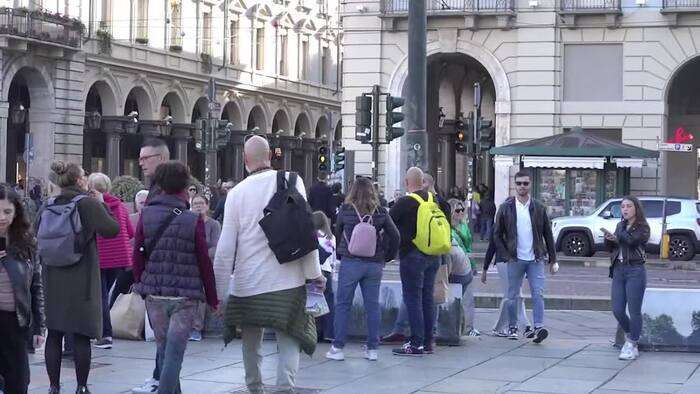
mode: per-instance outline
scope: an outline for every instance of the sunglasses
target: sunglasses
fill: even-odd
[[[530,184],[530,182],[516,182],[514,183],[518,186],[529,186]]]
[[[465,208],[457,208],[456,210],[455,208],[455,213],[463,213],[465,210]]]
[[[196,188],[192,188],[188,189],[188,191],[192,192],[196,192]]]

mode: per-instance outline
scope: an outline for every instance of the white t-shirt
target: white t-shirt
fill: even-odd
[[[296,261],[280,264],[269,247],[266,236],[258,223],[263,218],[263,210],[276,191],[277,171],[266,171],[249,176],[235,187],[227,194],[221,235],[219,241],[214,262],[214,270],[219,298],[225,299],[225,295],[230,294],[240,297],[245,297],[299,287],[307,280],[314,279],[322,275],[317,251],[312,252]],[[296,186],[302,196],[306,197],[303,180],[298,176]]]
[[[534,261],[535,257],[533,245],[534,240],[533,236],[531,219],[529,209],[531,202],[531,198],[523,205],[516,197],[515,202],[516,206],[517,236],[517,257],[519,260]]]

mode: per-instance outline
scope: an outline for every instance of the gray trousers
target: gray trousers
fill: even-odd
[[[495,264],[500,277],[500,281],[503,292],[503,297],[500,305],[499,318],[494,327],[494,331],[507,331],[509,327],[509,320],[507,307],[508,287],[509,287],[507,263],[499,262]],[[518,326],[531,326],[530,322],[527,316],[524,301],[520,290],[517,302]]]
[[[245,371],[245,380],[249,391],[254,394],[264,392],[263,381],[261,370],[263,355],[261,350],[263,338],[263,328],[248,326],[241,327],[242,335],[242,344],[243,360]],[[285,333],[277,331],[276,333],[278,352],[277,379],[276,384],[280,390],[293,391],[295,387],[295,377],[299,369],[300,355],[301,347],[298,341]]]

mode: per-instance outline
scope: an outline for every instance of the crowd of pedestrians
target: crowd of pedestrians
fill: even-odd
[[[240,336],[246,384],[251,393],[264,392],[261,348],[265,329],[274,332],[279,355],[276,376],[277,389],[293,391],[301,353],[314,354],[318,341],[331,342],[326,358],[343,361],[353,302],[358,286],[362,297],[367,331],[364,358],[376,362],[380,344],[401,344],[391,352],[398,356],[419,356],[435,353],[437,305],[448,300],[442,289],[449,283],[461,285],[464,317],[461,331],[468,336],[482,335],[474,326],[474,290],[479,266],[470,258],[474,236],[490,240],[480,278],[484,284],[491,264],[498,270],[503,294],[499,319],[493,326],[493,335],[516,340],[521,335],[538,344],[546,339],[544,295],[546,272],[558,272],[551,228],[545,205],[530,196],[531,176],[524,170],[514,176],[516,195],[506,199],[496,210],[490,191],[482,184],[471,197],[454,189],[448,199],[436,190],[434,179],[416,166],[405,173],[405,190],[387,204],[370,178],[355,178],[345,196],[338,184],[329,185],[324,174],[311,186],[307,203],[305,181],[293,173],[273,170],[268,141],[256,135],[246,140],[243,152],[247,177],[239,183],[222,182],[220,193],[201,190],[184,164],[172,160],[164,141],[150,138],[141,148],[139,162],[148,188],[137,192],[131,208],[111,193],[111,178],[101,173],[86,174],[78,164],[57,161],[51,165],[51,180],[61,191],[33,206],[12,186],[0,183],[0,387],[5,394],[26,393],[30,381],[27,349],[44,346],[50,394],[61,393],[61,362],[68,347],[74,359],[78,393],[88,393],[92,346],[109,350],[114,344],[110,309],[119,295],[133,292],[145,300],[146,313],[156,344],[154,373],[133,393],[181,393],[180,373],[188,341],[201,341],[207,315],[223,319],[225,345]],[[623,218],[614,233],[606,232],[605,240],[612,253],[611,269],[613,313],[627,336],[619,357],[627,360],[636,358],[642,323],[641,308],[646,282],[644,247],[649,237],[649,227],[637,198],[625,197],[621,205]],[[381,338],[380,290],[385,263],[398,259],[403,300],[393,332]],[[323,293],[330,312],[315,319],[306,309],[308,293]],[[533,304],[532,324],[528,318],[520,287],[527,276]]]

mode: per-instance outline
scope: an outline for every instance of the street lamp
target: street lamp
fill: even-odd
[[[127,120],[125,123],[124,128],[127,133],[132,133],[132,134],[136,133],[136,132],[138,128],[138,112],[136,111],[131,111],[127,116]]]
[[[439,110],[439,118],[438,127],[441,128],[445,125],[444,124],[446,116],[444,112],[443,111],[443,107],[440,107]]]
[[[92,111],[88,113],[87,113],[85,117],[86,122],[85,122],[88,129],[93,130],[97,130],[101,128],[101,122],[102,118],[101,114],[97,111]]]
[[[26,119],[26,112],[27,112],[25,108],[21,103],[19,106],[14,107],[11,111],[11,120],[13,125],[17,125],[24,124],[24,123]]]

